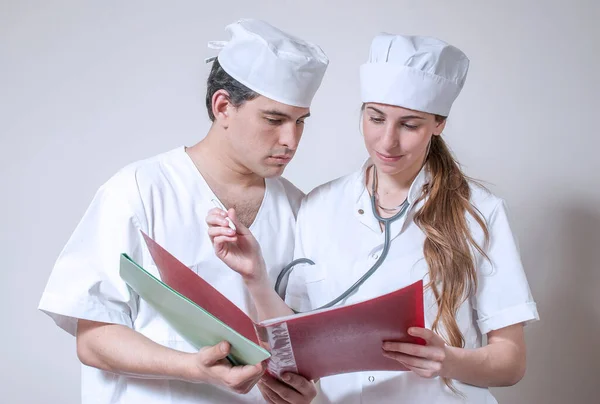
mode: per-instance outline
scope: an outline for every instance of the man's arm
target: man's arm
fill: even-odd
[[[223,386],[237,393],[244,394],[250,391],[263,374],[263,364],[232,367],[225,358],[230,353],[230,346],[226,341],[211,347],[205,347],[197,353],[187,353],[168,348],[154,342],[143,335],[123,325],[103,323],[79,319],[77,330],[77,356],[83,364],[110,372],[133,377],[151,379],[174,379],[197,383],[206,383]]]

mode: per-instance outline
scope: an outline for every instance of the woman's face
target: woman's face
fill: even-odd
[[[370,156],[378,171],[390,175],[395,175],[422,165],[432,136],[440,135],[445,125],[445,120],[438,122],[435,115],[411,110],[396,106],[374,103],[366,103],[363,107],[362,122],[365,145]]]

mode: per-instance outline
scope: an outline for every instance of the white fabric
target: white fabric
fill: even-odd
[[[308,257],[317,265],[298,265],[289,277],[286,300],[290,306],[302,311],[317,308],[342,294],[374,264],[383,248],[384,235],[372,213],[370,197],[365,185],[365,170],[370,161],[359,171],[318,187],[305,197],[298,215],[295,258]],[[538,319],[536,305],[532,298],[513,235],[509,226],[505,202],[472,183],[472,203],[481,211],[489,227],[490,243],[487,251],[492,265],[479,256],[477,265],[479,285],[476,296],[463,304],[458,313],[457,322],[464,336],[466,349],[481,347],[484,333],[514,324]],[[466,401],[455,395],[438,378],[430,379],[422,378],[411,372],[359,372],[320,379],[319,399],[315,402],[352,404],[363,403],[440,403],[444,404],[465,403],[496,403],[489,390],[455,382],[456,387],[466,395]],[[391,228],[391,247],[384,263],[358,290],[341,304],[347,304],[372,298],[391,292],[421,279],[428,283],[428,268],[423,255],[424,234],[412,220],[420,205],[412,205],[421,194],[427,175],[424,168],[412,184],[408,198],[411,205],[406,217],[394,222]],[[424,295],[425,325],[430,329],[436,313],[435,299],[432,292],[427,288]],[[470,226],[477,242],[482,243],[483,235],[478,225],[470,220]]]
[[[429,37],[380,34],[373,39],[368,62],[360,67],[361,98],[364,103],[373,102],[398,106],[410,109],[448,117],[452,104],[464,85],[469,66],[469,59],[462,51],[438,39]]]
[[[241,309],[255,318],[255,313],[240,277],[217,258],[207,234],[206,215],[213,206],[211,199],[216,198],[182,147],[149,159],[135,163],[123,169],[100,188],[84,216],[57,261],[38,307],[51,316],[57,324],[71,334],[75,334],[77,318],[126,325],[158,343],[181,351],[194,352],[193,348],[119,278],[119,255],[124,252],[158,277],[158,272],[138,230],[143,230],[185,264],[194,270]],[[131,404],[176,404],[225,402],[230,403],[263,402],[257,387],[247,395],[238,395],[207,384],[194,384],[169,380],[144,380],[120,376],[82,365],[82,403],[106,404],[110,403]],[[264,249],[264,257],[270,268],[281,268],[292,259],[296,215],[303,194],[283,178],[266,180],[265,197],[251,229]],[[273,284],[277,274],[273,272]]]
[[[209,47],[221,50],[217,58],[223,69],[232,77],[249,88],[266,97],[285,104],[300,107],[309,107],[315,94],[321,83],[329,62],[328,58],[321,48],[315,44],[292,36],[261,20],[243,19],[227,26],[226,30],[231,36],[230,41],[215,41],[209,43]],[[215,60],[210,57],[207,61]]]

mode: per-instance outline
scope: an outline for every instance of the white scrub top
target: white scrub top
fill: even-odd
[[[365,273],[376,261],[383,249],[384,235],[372,212],[370,197],[365,185],[365,170],[371,164],[368,160],[361,170],[318,187],[305,197],[298,215],[295,258],[307,257],[316,262],[314,266],[300,265],[290,274],[285,301],[292,307],[302,311],[316,308],[329,302],[340,295]],[[492,264],[477,256],[478,286],[477,294],[460,307],[457,319],[467,349],[481,347],[483,334],[514,324],[538,319],[536,305],[532,298],[513,235],[510,228],[504,201],[471,183],[472,202],[485,218],[490,234],[490,243],[487,252]],[[332,376],[321,379],[319,396],[315,402],[352,404],[365,403],[445,403],[497,403],[489,390],[454,381],[455,385],[467,398],[463,399],[447,388],[440,378],[425,379],[412,372],[361,372]],[[424,234],[413,221],[415,213],[422,204],[411,205],[418,199],[427,180],[427,174],[424,168],[415,179],[409,191],[408,199],[411,204],[406,216],[391,225],[391,248],[382,266],[352,295],[340,304],[346,304],[373,298],[396,290],[421,279],[428,283],[428,269],[423,252]],[[432,291],[424,289],[425,326],[430,329],[436,314],[435,300]],[[469,224],[477,242],[483,245],[483,231],[473,220]]]
[[[120,171],[100,188],[81,221],[58,258],[38,307],[53,318],[57,325],[74,335],[78,318],[129,326],[159,344],[181,351],[196,352],[194,348],[186,342],[149,306],[132,291],[119,276],[120,253],[126,253],[157,277],[158,272],[140,234],[141,229],[252,317],[257,318],[240,276],[226,266],[216,257],[207,233],[206,214],[213,206],[211,201],[215,196],[185,151],[184,146],[152,158],[131,164]],[[264,402],[256,386],[248,395],[239,395],[209,384],[195,384],[172,380],[146,380],[118,375],[82,365],[82,403],[159,404],[215,403],[220,402],[235,403]],[[265,261],[275,273],[292,259],[296,216],[303,194],[284,178],[266,179],[266,192],[256,219],[250,228],[263,248]],[[272,273],[273,283],[278,274]]]

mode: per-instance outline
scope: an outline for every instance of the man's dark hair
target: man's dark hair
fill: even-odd
[[[212,109],[212,98],[216,91],[223,89],[229,94],[229,99],[234,107],[240,107],[244,102],[249,101],[259,96],[259,94],[248,88],[230,76],[222,67],[217,59],[215,59],[210,73],[207,80],[206,106],[210,120],[214,122],[215,118]]]

